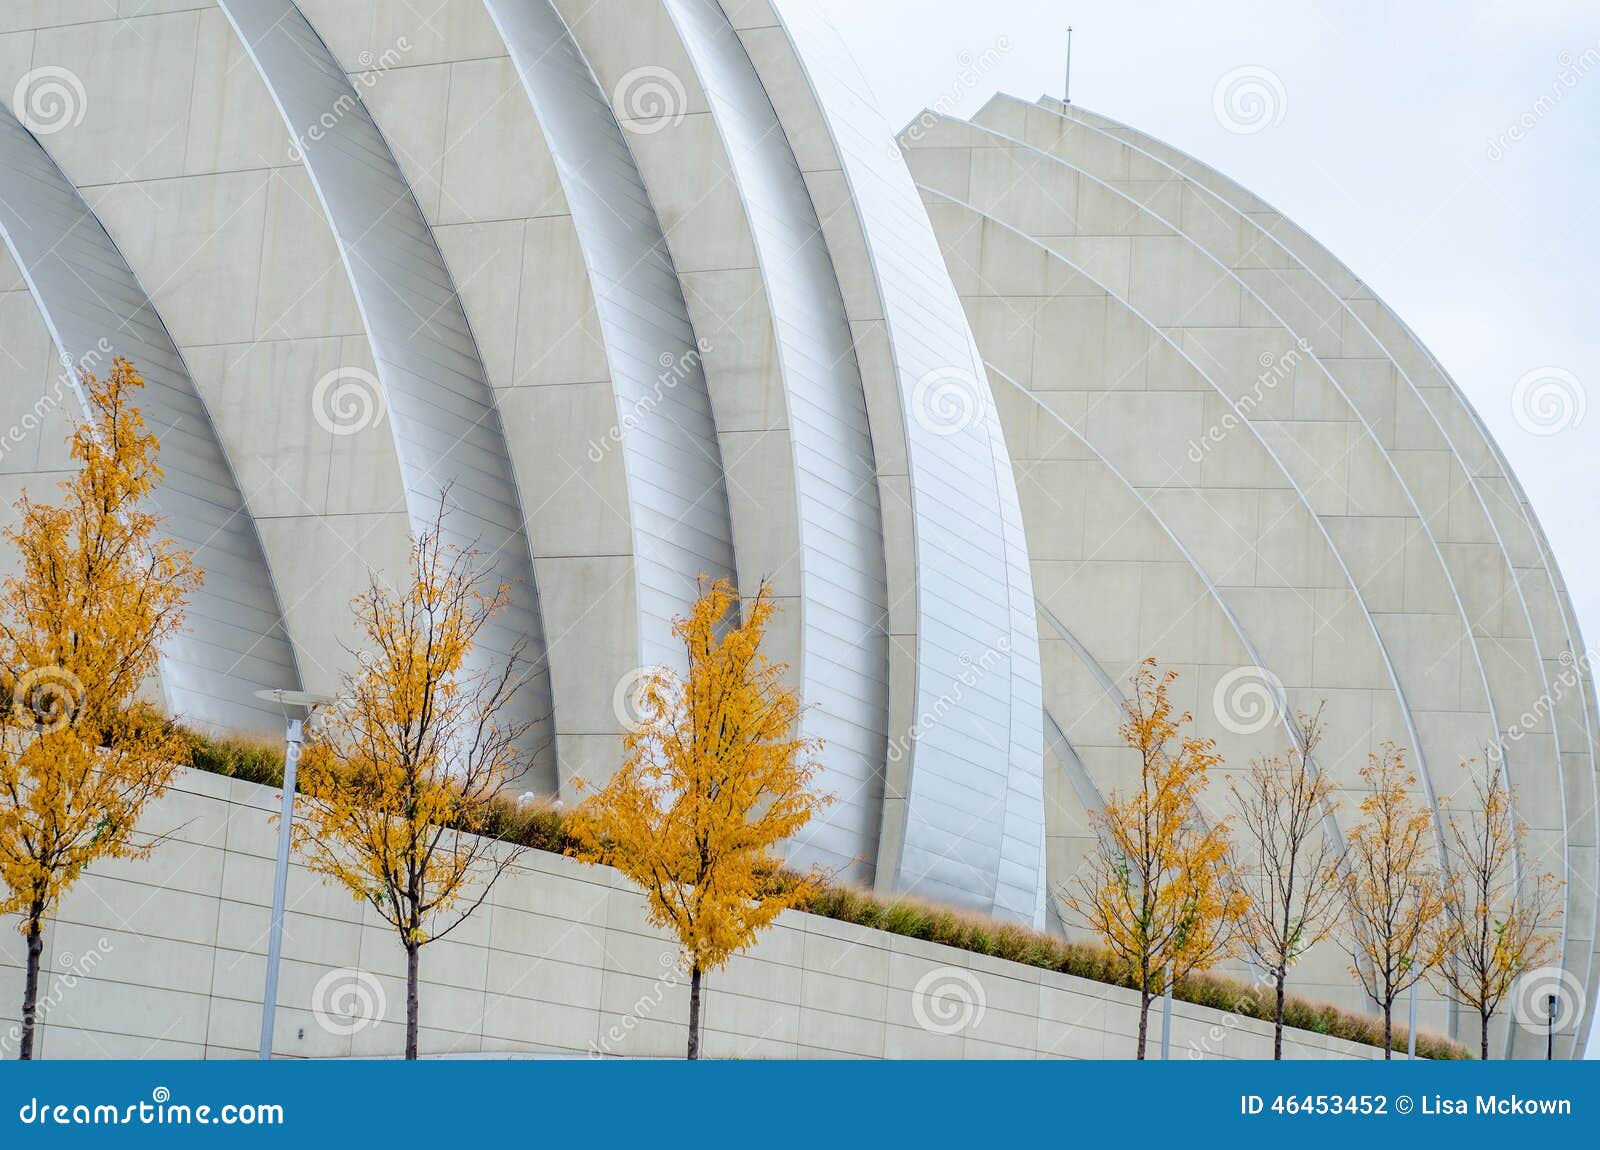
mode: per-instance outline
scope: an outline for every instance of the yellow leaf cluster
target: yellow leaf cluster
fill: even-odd
[[[18,502],[19,522],[3,532],[21,559],[19,569],[0,584],[0,683],[8,700],[0,731],[0,912],[22,911],[24,930],[33,929],[84,869],[98,858],[140,857],[153,845],[134,841],[133,829],[146,803],[164,789],[177,765],[187,760],[188,742],[138,698],[156,669],[162,642],[181,629],[185,597],[203,581],[189,554],[161,535],[162,522],[148,501],[160,478],[158,437],[146,428],[133,399],[144,382],[130,362],[118,357],[105,380],[84,371],[81,382],[89,417],[75,427],[70,443],[78,470],[61,484],[58,504],[35,503],[25,493]]]
[[[476,553],[446,545],[438,521],[413,544],[408,585],[396,591],[375,581],[353,604],[364,645],[356,671],[345,676],[337,705],[316,720],[301,765],[294,843],[312,870],[343,886],[395,928],[408,950],[447,934],[475,909],[518,851],[480,838],[496,802],[527,765],[521,744],[527,725],[506,720],[506,707],[531,669],[518,650],[488,670],[468,667],[481,628],[509,602],[509,588],[484,589],[475,570]]]
[[[1454,1001],[1480,1015],[1480,1057],[1489,1057],[1488,1022],[1502,1004],[1520,975],[1549,961],[1558,950],[1554,927],[1560,916],[1559,895],[1562,884],[1550,872],[1517,874],[1519,858],[1526,860],[1523,847],[1527,826],[1515,811],[1502,756],[1492,756],[1485,781],[1474,778],[1479,812],[1467,816],[1451,815],[1448,824],[1451,864],[1444,886],[1438,980]],[[1462,768],[1476,773],[1473,760],[1465,760]]]
[[[1154,660],[1146,660],[1136,675],[1119,733],[1139,759],[1140,785],[1129,793],[1113,793],[1092,817],[1098,847],[1073,886],[1062,892],[1065,903],[1096,932],[1125,966],[1144,1000],[1161,992],[1167,979],[1178,980],[1233,953],[1238,925],[1248,906],[1228,866],[1229,832],[1225,823],[1207,825],[1198,807],[1211,769],[1221,763],[1211,740],[1184,733],[1192,716],[1176,713],[1169,696],[1175,672],[1160,672]]]
[[[570,821],[581,859],[615,866],[645,889],[650,920],[675,932],[687,959],[698,972],[718,969],[782,911],[811,897],[823,876],[784,874],[776,847],[799,831],[831,799],[813,790],[819,744],[798,736],[800,698],[782,682],[786,667],[767,661],[758,648],[776,607],[766,585],[749,604],[743,624],[726,620],[739,606],[738,594],[723,580],[707,586],[687,617],[675,621],[675,633],[687,650],[687,673],[661,667],[647,674],[639,687],[641,726],[624,738],[625,761],[608,782],[583,801]]]
[[[1395,1000],[1439,963],[1443,955],[1443,941],[1436,924],[1444,908],[1444,887],[1436,860],[1437,847],[1431,814],[1413,795],[1419,780],[1400,747],[1387,740],[1359,772],[1369,788],[1360,805],[1363,818],[1348,835],[1342,872],[1347,926],[1346,945],[1352,957],[1351,972],[1386,1015]]]

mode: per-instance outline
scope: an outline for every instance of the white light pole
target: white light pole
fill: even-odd
[[[1417,1008],[1417,994],[1419,978],[1411,983],[1409,995],[1408,1046],[1408,1060],[1415,1060],[1416,1054]],[[1415,896],[1420,907],[1422,895],[1421,883],[1414,885]]]
[[[1170,1060],[1172,1030],[1173,982],[1170,970],[1166,978],[1163,999],[1163,1026],[1160,1059],[1165,1060]]]
[[[297,765],[302,743],[304,722],[317,706],[333,701],[331,697],[287,690],[265,690],[255,693],[258,698],[277,704],[286,722],[286,739],[282,802],[261,1020],[259,1057],[264,1060],[271,1058],[285,907]]]
[[[1408,1052],[1408,1059],[1415,1060],[1416,1056],[1417,1000],[1417,982],[1413,982],[1410,988],[1409,997]]]

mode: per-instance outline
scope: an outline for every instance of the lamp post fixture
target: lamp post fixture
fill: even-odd
[[[1411,983],[1409,994],[1408,1019],[1408,1045],[1407,1054],[1408,1060],[1416,1060],[1417,1001],[1418,984],[1421,975]],[[1418,883],[1413,886],[1413,893],[1420,907],[1422,897],[1422,885]],[[1416,961],[1415,956],[1411,961]]]
[[[286,736],[283,790],[261,1020],[259,1057],[264,1060],[271,1059],[285,908],[297,765],[303,739],[304,723],[317,707],[333,701],[333,697],[296,691],[271,689],[256,692],[256,697],[277,704],[286,722]]]
[[[1163,999],[1163,1023],[1160,1060],[1169,1060],[1171,1051],[1173,995],[1173,980],[1170,970],[1166,975]]]
[[[1553,1060],[1553,1040],[1558,1002],[1558,994],[1552,993],[1547,996],[1547,1060]]]
[[[1408,1060],[1416,1060],[1417,999],[1417,981],[1411,984],[1409,995],[1408,1046]]]

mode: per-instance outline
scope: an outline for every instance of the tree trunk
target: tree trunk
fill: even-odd
[[[1384,1059],[1391,1060],[1393,1052],[1392,1001],[1385,1002],[1383,1011],[1384,1023],[1384,1033],[1383,1037]]]
[[[686,1057],[690,1060],[698,1060],[700,1056],[700,1027],[702,972],[697,962],[692,969],[691,977],[689,1026]]]
[[[405,1059],[415,1061],[418,1057],[419,962],[420,954],[420,945],[409,941],[406,945],[407,955],[407,1010]]]
[[[1489,1058],[1489,1028],[1490,1017],[1488,1013],[1480,1012],[1480,1019],[1481,1023],[1480,1030],[1480,1060],[1486,1062]]]
[[[32,907],[25,932],[26,942],[26,970],[21,1025],[19,1060],[33,1060],[37,1007],[42,948],[42,907]]]
[[[1285,1001],[1285,971],[1280,968],[1276,975],[1276,998],[1274,1020],[1274,1060],[1282,1060],[1283,1052],[1284,1019]]]
[[[1148,1027],[1149,1012],[1152,998],[1147,988],[1141,988],[1140,995],[1140,1013],[1136,1053],[1136,1060],[1144,1060],[1146,1056],[1145,1052]]]

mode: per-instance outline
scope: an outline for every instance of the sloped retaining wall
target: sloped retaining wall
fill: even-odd
[[[149,832],[168,836],[148,860],[101,865],[79,883],[46,936],[41,1055],[48,1058],[222,1058],[255,1056],[276,832],[270,820],[279,793],[269,787],[188,771],[145,821]],[[792,911],[749,953],[708,978],[705,1047],[711,1057],[1131,1058],[1137,1022],[1136,996],[1125,990]],[[667,937],[645,923],[642,897],[614,871],[529,851],[466,925],[423,951],[422,1046],[430,1054],[554,1053],[681,1057],[685,1041],[688,988]],[[309,1057],[393,1055],[403,1047],[403,951],[373,913],[297,866],[291,870],[276,1041],[278,1054]],[[1181,1002],[1175,1006],[1173,1057],[1271,1057],[1269,1026]],[[0,933],[0,1054],[14,1058],[22,981],[23,939],[9,919]],[[1289,1057],[1371,1058],[1377,1049],[1303,1032],[1290,1032]],[[1159,1040],[1159,1017],[1152,1019],[1151,1056]]]

